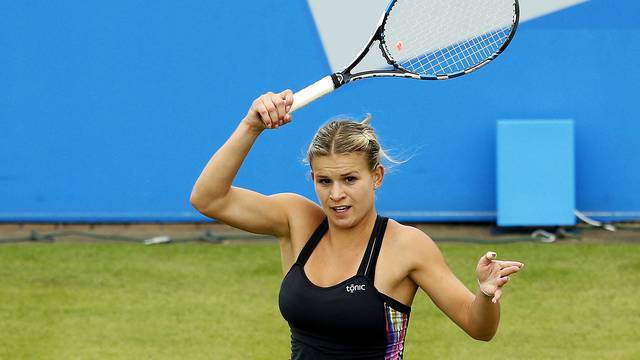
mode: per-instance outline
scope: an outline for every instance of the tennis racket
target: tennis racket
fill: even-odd
[[[349,65],[341,71],[334,73],[295,93],[291,112],[298,109],[344,85],[360,79],[379,77],[398,77],[425,80],[441,80],[455,78],[472,72],[488,64],[504,51],[515,35],[519,20],[519,0],[391,0],[381,17],[373,34],[366,45]],[[353,73],[356,66],[367,56],[382,56],[388,65],[384,68],[359,70]],[[381,52],[370,51],[377,47]]]

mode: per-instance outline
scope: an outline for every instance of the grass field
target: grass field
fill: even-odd
[[[0,246],[0,359],[287,359],[289,352],[289,330],[278,309],[277,298],[281,278],[278,249],[274,244],[240,245],[212,245],[190,244],[145,247],[137,244],[20,244]],[[631,244],[542,244],[524,243],[504,245],[439,244],[452,269],[469,286],[473,285],[473,271],[478,257],[489,249],[497,250],[500,258],[523,260],[527,265],[511,282],[502,301],[502,320],[498,334],[490,343],[478,342],[468,337],[440,312],[423,293],[414,302],[406,346],[405,359],[479,359],[502,358],[533,359],[640,359],[640,246]]]

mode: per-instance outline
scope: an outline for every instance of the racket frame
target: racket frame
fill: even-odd
[[[399,0],[391,0],[378,22],[377,27],[366,44],[360,51],[349,65],[342,70],[325,77],[313,84],[295,93],[291,111],[294,111],[327,94],[347,83],[366,78],[383,77],[401,77],[422,80],[447,80],[471,73],[485,66],[501,54],[508,46],[514,37],[517,30],[520,18],[520,8],[518,0],[513,0],[514,14],[511,32],[501,47],[483,61],[468,68],[451,74],[429,75],[422,75],[414,73],[398,64],[389,54],[384,37],[384,28],[391,11]],[[385,70],[369,70],[352,74],[351,72],[370,51],[375,40],[377,41],[383,57],[393,69]]]

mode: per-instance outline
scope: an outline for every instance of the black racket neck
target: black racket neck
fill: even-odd
[[[377,73],[385,73],[389,72],[396,73],[400,71],[383,71],[377,70],[365,71],[354,74],[352,72],[369,53],[374,42],[378,41],[378,45],[381,53],[387,63],[393,66],[394,62],[389,57],[384,49],[383,36],[383,26],[379,26],[367,44],[350,65],[343,70],[339,72],[332,74],[331,77],[334,82],[335,87],[337,88],[350,81],[360,79],[363,75],[367,75]]]

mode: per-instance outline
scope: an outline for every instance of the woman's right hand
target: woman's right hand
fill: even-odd
[[[259,130],[268,129],[274,129],[289,123],[292,119],[291,113],[289,112],[293,103],[293,92],[290,90],[286,90],[277,94],[270,92],[262,95],[253,101],[252,105],[243,121],[251,127]]]

